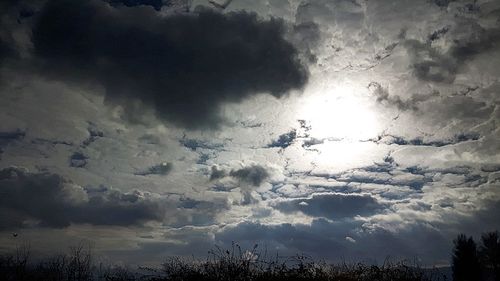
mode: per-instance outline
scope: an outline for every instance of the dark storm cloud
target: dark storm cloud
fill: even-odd
[[[246,167],[236,170],[232,170],[229,174],[230,176],[235,178],[243,182],[245,182],[254,186],[258,186],[266,179],[270,176],[270,175],[267,170],[263,167],[259,165],[253,165],[251,166]]]
[[[257,16],[243,11],[224,14],[202,9],[196,13],[174,15],[167,17],[162,17],[152,9],[138,7],[123,9],[115,9],[100,1],[80,1],[52,0],[47,3],[40,13],[33,29],[33,40],[34,50],[43,73],[53,78],[77,82],[88,81],[98,82],[105,86],[107,100],[124,105],[127,114],[131,114],[130,99],[137,99],[155,109],[158,116],[177,125],[192,128],[216,127],[223,119],[219,114],[219,106],[224,102],[236,102],[256,93],[269,93],[277,97],[285,95],[289,90],[302,88],[307,80],[307,71],[300,62],[296,48],[284,39],[285,28],[282,19],[261,20]]]
[[[300,211],[307,215],[315,217],[323,217],[333,219],[358,216],[371,215],[380,210],[383,206],[374,198],[368,194],[355,194],[333,193],[325,193],[323,194],[316,194],[309,198],[288,200],[280,202],[274,207],[283,212],[290,213]]]
[[[35,225],[57,228],[66,227],[73,223],[87,223],[97,225],[120,225],[124,226],[139,225],[144,222],[153,220],[161,221],[164,215],[162,208],[158,203],[146,198],[140,192],[128,193],[122,193],[116,190],[86,190],[73,185],[57,174],[41,173],[30,173],[18,168],[7,168],[0,170],[0,229],[24,227],[27,222],[32,221]]]

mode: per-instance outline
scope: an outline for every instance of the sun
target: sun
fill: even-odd
[[[374,137],[379,130],[379,125],[377,121],[377,116],[372,107],[372,103],[367,99],[367,95],[363,95],[365,89],[355,87],[350,84],[335,86],[328,90],[322,92],[318,91],[306,95],[301,101],[299,113],[300,119],[306,120],[310,126],[309,137],[320,139],[338,139],[352,142],[364,140]]]

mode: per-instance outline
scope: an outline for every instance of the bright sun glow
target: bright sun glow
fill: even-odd
[[[376,116],[366,100],[356,95],[355,88],[348,86],[342,86],[333,89],[327,93],[320,93],[308,96],[304,99],[300,114],[301,118],[307,121],[311,127],[309,133],[311,137],[322,139],[329,138],[341,139],[349,141],[355,141],[367,139],[375,136],[379,130]]]

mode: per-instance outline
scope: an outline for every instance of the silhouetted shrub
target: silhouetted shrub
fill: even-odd
[[[500,236],[498,231],[484,233],[481,237],[481,244],[479,248],[479,253],[480,259],[483,269],[483,275],[487,281],[488,280],[500,281]]]

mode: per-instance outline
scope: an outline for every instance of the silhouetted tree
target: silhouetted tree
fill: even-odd
[[[464,234],[460,234],[454,241],[454,246],[452,262],[453,280],[456,281],[478,281],[482,280],[481,275],[481,270],[477,250],[476,244],[472,237],[467,238]]]
[[[498,231],[484,233],[481,238],[482,243],[479,250],[480,258],[482,264],[485,271],[485,276],[487,276],[489,280],[500,281],[500,236]]]

